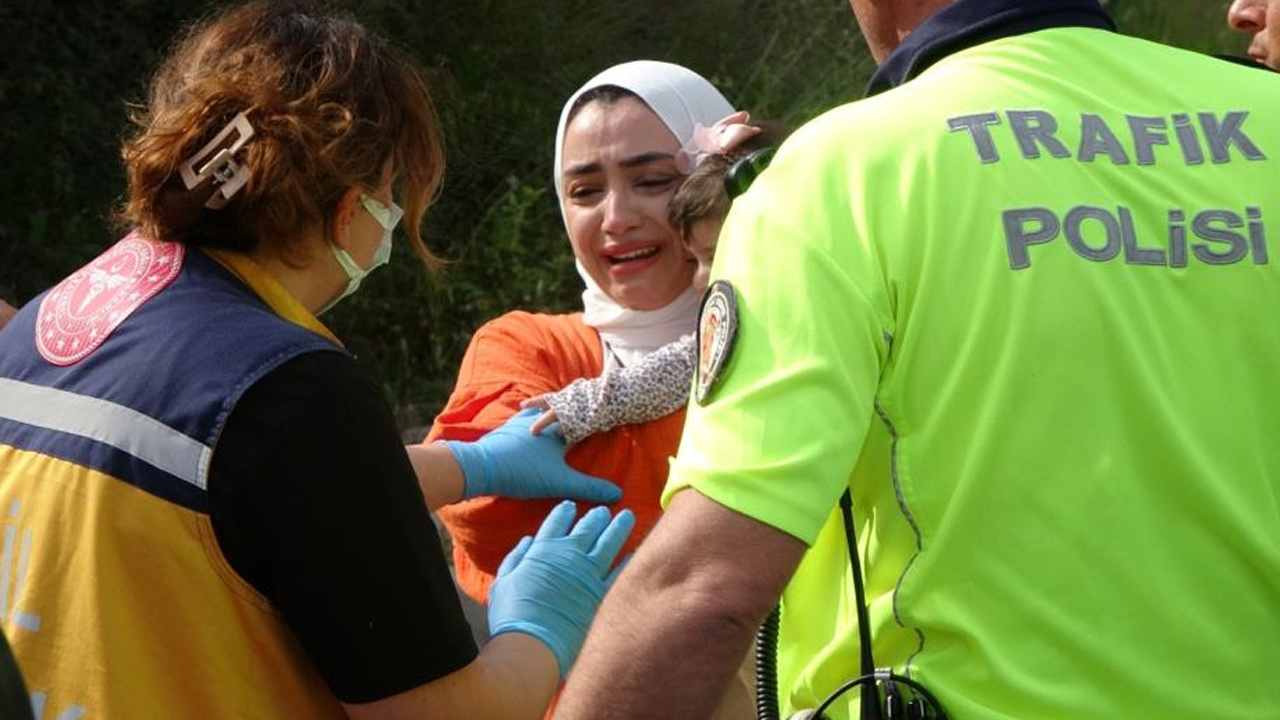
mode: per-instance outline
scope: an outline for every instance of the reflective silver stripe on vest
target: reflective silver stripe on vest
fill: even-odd
[[[101,399],[0,377],[0,419],[6,419],[87,438],[113,446],[203,490],[207,489],[207,471],[211,448],[136,410]]]

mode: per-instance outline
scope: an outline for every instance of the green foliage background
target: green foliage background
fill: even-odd
[[[425,423],[446,397],[469,336],[482,322],[509,309],[573,310],[581,290],[550,185],[553,135],[561,103],[581,82],[610,64],[641,57],[683,63],[712,79],[738,107],[793,124],[858,97],[873,67],[845,0],[632,0],[623,3],[592,0],[368,0],[336,2],[420,60],[436,89],[448,146],[446,185],[426,224],[428,243],[453,264],[433,279],[402,244],[389,267],[374,274],[361,291],[325,318],[383,384],[404,425]],[[117,238],[109,217],[124,188],[117,147],[126,125],[126,103],[143,99],[147,78],[182,25],[222,4],[205,0],[44,0],[6,0],[0,4],[0,161],[0,297],[23,303],[110,245]],[[1125,32],[1202,52],[1241,52],[1247,42],[1224,29],[1225,0],[1103,0]],[[1151,82],[1173,82],[1151,67]]]

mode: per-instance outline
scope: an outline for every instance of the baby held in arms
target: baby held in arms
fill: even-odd
[[[698,292],[705,292],[720,230],[733,198],[745,191],[751,180],[764,168],[775,147],[787,134],[781,126],[772,123],[750,124],[747,112],[737,112],[708,127],[697,126],[692,142],[678,153],[679,169],[689,175],[670,203],[669,222],[679,233],[692,262],[697,264],[693,282]],[[522,407],[542,409],[543,413],[529,428],[535,434],[553,425],[569,445],[618,426],[651,421],[674,412],[687,404],[698,351],[692,333],[659,349],[632,366],[611,368],[596,378],[579,378],[561,390],[522,401]]]

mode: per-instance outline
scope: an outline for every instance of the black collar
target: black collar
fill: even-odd
[[[865,95],[874,95],[906,82],[940,59],[964,49],[997,39],[1056,27],[1089,27],[1115,31],[1115,24],[1097,0],[961,0],[931,16],[908,35],[877,69],[869,82]]]
[[[1231,54],[1216,54],[1212,56],[1217,59],[1232,63],[1267,71],[1276,72],[1276,69],[1270,67],[1257,61],[1250,57]]]

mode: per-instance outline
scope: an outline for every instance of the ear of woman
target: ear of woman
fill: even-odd
[[[351,186],[340,196],[332,212],[327,228],[327,241],[337,246],[348,253],[352,252],[351,230],[356,214],[360,208],[359,199],[362,191],[359,187]]]

